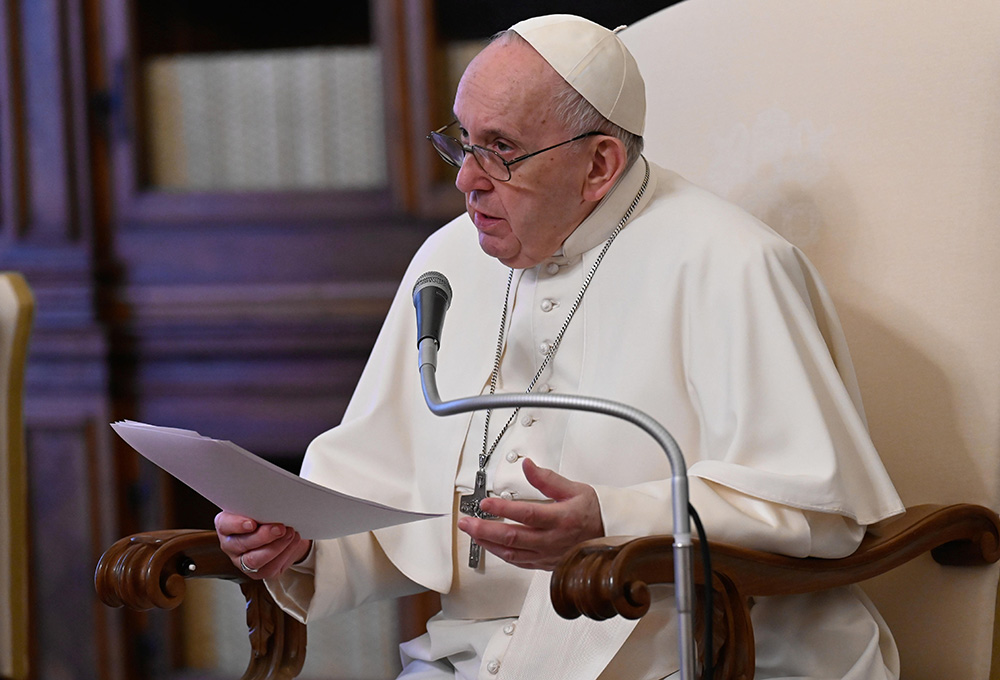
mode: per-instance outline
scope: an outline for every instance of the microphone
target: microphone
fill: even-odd
[[[445,313],[450,306],[452,291],[447,278],[442,274],[436,271],[427,271],[418,278],[414,286],[412,294],[413,303],[416,309],[417,331],[417,344],[419,349],[421,341],[428,338],[433,340],[436,347],[440,347],[440,337],[444,321]]]

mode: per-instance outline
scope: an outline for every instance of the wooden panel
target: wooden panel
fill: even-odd
[[[4,3],[0,18],[0,232],[7,241],[18,236],[22,230],[24,218],[23,175],[23,127],[22,104],[20,97],[22,76],[18,58],[20,53],[19,32],[15,29],[18,21],[17,2]]]
[[[74,3],[62,3],[55,0],[19,2],[21,58],[25,66],[23,82],[24,122],[30,142],[26,149],[28,220],[37,235],[53,239],[78,237],[81,233],[81,220],[87,220],[85,209],[89,202],[81,204],[80,198],[88,195],[89,189],[81,184],[86,176],[74,172],[86,148],[80,115],[86,111],[80,98],[84,85],[80,65],[82,61],[82,35],[79,29],[79,6]]]
[[[434,224],[403,219],[383,220],[344,220],[332,213],[327,221],[299,225],[290,221],[259,224],[238,223],[223,225],[209,221],[191,225],[168,222],[142,229],[124,229],[116,237],[116,255],[121,271],[119,283],[123,286],[181,284],[313,284],[339,282],[397,282],[410,258]]]
[[[120,613],[96,606],[91,578],[97,557],[116,532],[116,494],[108,438],[106,343],[96,319],[93,266],[89,238],[92,233],[92,191],[89,172],[84,31],[81,24],[82,2],[30,1],[4,2],[0,22],[0,203],[3,237],[0,241],[0,268],[21,271],[32,286],[38,308],[30,344],[25,393],[25,411],[33,574],[32,662],[39,678],[122,678]]]
[[[464,199],[453,185],[454,173],[442,162],[425,137],[429,132],[450,121],[441,119],[441,109],[449,111],[453,93],[446,92],[445,75],[442,71],[443,59],[432,0],[406,0],[407,53],[409,87],[412,92],[421,92],[423,105],[413,110],[409,119],[409,133],[414,145],[412,161],[414,170],[413,177],[418,197],[420,214],[440,218],[461,214]]]
[[[39,678],[121,677],[122,658],[118,648],[120,615],[96,603],[93,591],[93,573],[96,562],[113,533],[110,526],[113,513],[110,472],[107,453],[106,416],[99,404],[94,412],[87,413],[80,402],[71,399],[39,401],[29,401],[26,414],[30,496],[33,576],[34,580],[33,607],[35,614],[34,638],[36,652],[33,664]]]

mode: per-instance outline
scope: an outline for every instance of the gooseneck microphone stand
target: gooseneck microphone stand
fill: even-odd
[[[690,528],[688,483],[686,465],[679,447],[670,433],[649,415],[633,407],[606,399],[574,395],[530,394],[509,394],[482,395],[441,401],[436,382],[438,339],[445,311],[450,303],[451,290],[444,276],[436,272],[427,272],[419,278],[414,289],[414,303],[417,309],[418,325],[418,361],[424,399],[432,413],[440,417],[479,410],[522,407],[577,410],[608,415],[630,422],[647,432],[663,448],[671,467],[675,596],[678,619],[680,671],[681,680],[695,680],[695,647],[693,618],[694,596],[692,565],[692,540]],[[434,313],[422,313],[421,291],[430,288],[438,295]],[[428,317],[435,317],[430,323],[437,330],[424,331]]]

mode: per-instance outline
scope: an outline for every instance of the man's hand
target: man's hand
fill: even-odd
[[[280,524],[261,524],[250,518],[223,511],[215,517],[215,526],[223,552],[229,556],[235,566],[254,579],[274,578],[281,575],[286,569],[307,555],[311,547],[311,541],[305,540],[293,529]]]
[[[484,499],[480,506],[485,511],[518,523],[516,524],[462,517],[458,521],[458,527],[472,537],[487,551],[514,565],[525,568],[553,570],[565,552],[582,541],[604,536],[604,529],[597,495],[592,486],[570,480],[551,470],[536,466],[530,459],[525,459],[522,468],[528,482],[545,496],[556,502],[552,503],[506,500],[495,497]]]

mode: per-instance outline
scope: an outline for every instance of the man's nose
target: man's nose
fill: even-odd
[[[456,178],[455,185],[461,192],[467,194],[472,191],[477,190],[488,190],[492,188],[493,184],[493,180],[483,169],[479,161],[473,152],[467,152],[464,157]]]

